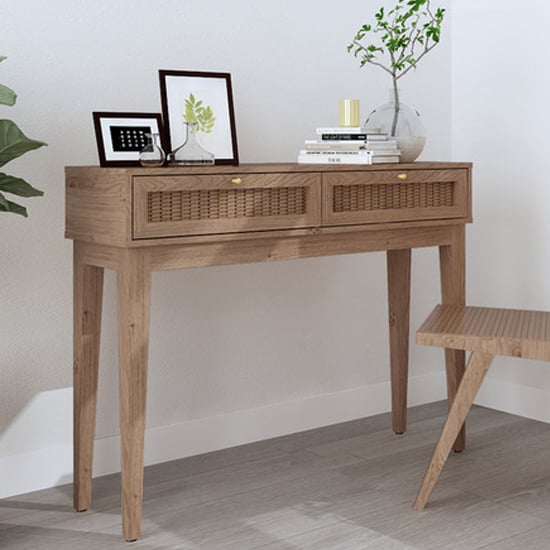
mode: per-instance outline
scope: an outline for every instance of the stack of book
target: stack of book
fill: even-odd
[[[400,152],[397,147],[397,142],[392,139],[388,139],[388,135],[375,130],[364,127],[323,127],[316,130],[317,138],[305,140],[304,148],[299,152],[298,163],[309,163],[330,164],[334,163],[349,164],[367,164],[398,163],[400,158]]]

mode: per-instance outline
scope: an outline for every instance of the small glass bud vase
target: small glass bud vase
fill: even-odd
[[[160,135],[157,133],[149,133],[145,134],[148,139],[148,143],[142,150],[139,155],[140,164],[145,167],[158,167],[163,165],[165,160],[165,153],[160,144]]]
[[[186,129],[186,134],[187,138],[183,145],[174,150],[169,157],[169,164],[174,165],[213,165],[215,159],[214,154],[207,151],[198,143],[197,136],[197,122],[184,122]]]

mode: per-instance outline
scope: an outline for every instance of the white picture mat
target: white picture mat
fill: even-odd
[[[101,134],[104,146],[105,159],[108,161],[130,161],[139,160],[139,152],[131,151],[114,151],[110,131],[111,126],[138,127],[149,126],[151,133],[160,133],[157,120],[153,118],[138,118],[134,119],[120,117],[122,118],[100,118],[100,124]]]
[[[233,159],[235,155],[233,150],[227,87],[225,78],[213,77],[173,76],[167,75],[165,79],[168,115],[169,121],[171,146],[173,151],[183,144],[186,139],[185,129],[183,116],[185,112],[185,100],[192,93],[197,101],[202,101],[204,106],[210,106],[216,119],[212,133],[201,132],[197,133],[199,144],[206,150],[214,154],[216,159]]]

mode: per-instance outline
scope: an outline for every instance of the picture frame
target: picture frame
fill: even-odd
[[[166,151],[163,126],[160,113],[99,112],[92,112],[99,159],[101,167],[123,167],[140,166],[139,154],[148,142],[145,133],[156,133],[160,134],[162,148]]]
[[[216,165],[239,165],[236,130],[231,81],[230,73],[184,71],[176,70],[159,70],[159,75],[162,111],[165,127],[166,140],[168,151],[172,151],[182,145],[186,139],[184,123],[184,116],[186,112],[186,100],[191,100],[204,109],[210,109],[211,117],[213,127],[205,126],[206,131],[199,132],[199,142],[202,147],[214,155]]]

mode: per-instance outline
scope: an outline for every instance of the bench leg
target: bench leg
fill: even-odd
[[[444,427],[436,447],[431,461],[414,504],[414,510],[423,510],[443,468],[457,436],[461,429],[492,360],[494,355],[481,352],[473,352],[471,356],[446,420]]]
[[[465,305],[465,226],[456,226],[453,232],[452,244],[441,246],[439,250],[441,282],[442,304],[447,305]],[[465,352],[461,350],[445,349],[445,357],[447,381],[447,390],[449,411],[465,369]],[[456,452],[462,452],[465,447],[465,425],[459,431],[453,447]]]

